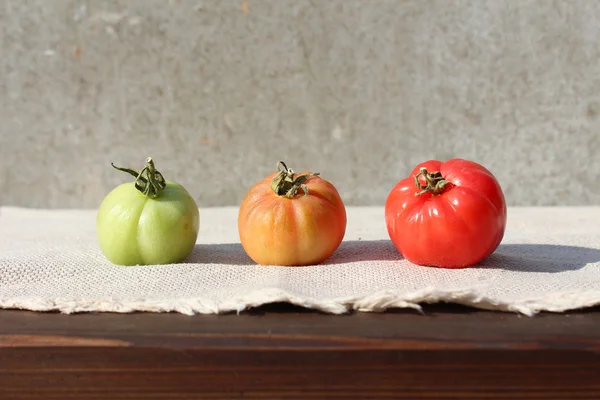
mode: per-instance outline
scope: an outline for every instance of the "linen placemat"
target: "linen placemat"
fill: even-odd
[[[497,251],[476,267],[454,270],[417,266],[403,259],[387,236],[383,207],[349,207],[347,232],[344,241],[331,258],[321,265],[305,267],[268,267],[255,265],[240,245],[237,229],[237,207],[200,209],[200,231],[196,248],[184,263],[170,265],[125,267],[113,265],[104,258],[95,239],[95,210],[42,210],[2,207],[0,211],[0,308],[14,308],[41,311],[57,310],[63,312],[177,312],[187,314],[237,312],[271,302],[286,302],[331,313],[343,313],[350,310],[379,311],[394,307],[409,307],[419,309],[421,303],[452,302],[480,308],[518,312],[528,315],[544,310],[557,312],[600,304],[600,207],[509,208],[507,230],[503,241]]]

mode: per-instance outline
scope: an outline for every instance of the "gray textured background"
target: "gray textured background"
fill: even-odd
[[[129,178],[110,167],[110,162],[138,168],[150,154],[166,177],[185,185],[201,206],[236,205],[250,185],[272,171],[278,158],[285,160],[297,170],[312,169],[336,185],[347,205],[382,205],[389,190],[419,162],[431,158],[463,157],[483,163],[498,176],[510,205],[600,205],[600,1],[489,1],[233,0],[212,1],[122,0],[0,0],[0,96],[0,204],[34,207],[96,207],[111,188]]]

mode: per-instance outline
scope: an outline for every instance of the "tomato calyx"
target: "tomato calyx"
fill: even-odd
[[[278,161],[277,166],[279,172],[271,182],[271,188],[277,195],[291,199],[295,197],[300,189],[304,192],[304,196],[309,194],[308,188],[304,183],[313,176],[318,176],[320,173],[313,173],[296,176],[293,170],[286,165],[283,161]]]
[[[140,171],[133,169],[117,167],[111,162],[111,166],[116,169],[130,174],[136,178],[134,184],[136,189],[138,190],[147,197],[152,198],[158,198],[166,186],[166,181],[161,173],[157,170],[151,157],[146,158],[146,166]]]
[[[417,197],[426,193],[430,193],[434,195],[438,195],[444,192],[447,185],[452,183],[449,181],[445,180],[440,171],[437,171],[429,173],[425,167],[421,167],[419,172],[414,177],[416,187],[421,190],[415,194]],[[419,179],[422,175],[425,180],[426,184],[421,184]]]

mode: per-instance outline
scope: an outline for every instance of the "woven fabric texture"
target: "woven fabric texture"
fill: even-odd
[[[57,310],[65,313],[84,312],[177,312],[187,314],[237,312],[271,302],[286,302],[335,314],[351,311],[379,311],[396,307],[420,308],[421,303],[452,302],[480,308],[519,312],[530,316],[542,310],[558,312],[600,304],[600,207],[509,208],[507,232],[498,250],[476,267],[454,270],[416,266],[403,259],[391,243],[386,231],[382,207],[348,207],[348,225],[345,240],[331,258],[321,265],[302,267],[257,266],[245,253],[237,235],[237,208],[209,208],[200,210],[200,232],[195,249],[185,262],[171,265],[124,267],[113,265],[105,259],[98,247],[95,234],[95,210],[38,210],[4,207],[0,211],[0,307],[44,311]]]

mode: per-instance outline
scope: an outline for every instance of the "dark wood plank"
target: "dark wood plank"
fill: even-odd
[[[379,314],[361,313],[339,316],[331,316],[283,305],[272,305],[238,315],[185,316],[176,314],[85,314],[75,315],[47,314],[18,311],[0,311],[0,399],[102,399],[279,398],[424,398],[569,399],[600,398],[600,308],[562,314],[542,314],[532,318],[508,313],[489,312],[448,305],[425,307],[425,314],[401,310]]]

